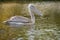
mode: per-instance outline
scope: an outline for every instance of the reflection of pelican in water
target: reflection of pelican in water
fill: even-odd
[[[11,26],[16,26],[27,25],[31,25],[35,23],[35,17],[33,13],[35,13],[41,16],[43,16],[43,14],[38,10],[36,9],[38,8],[34,8],[36,7],[32,4],[29,4],[28,7],[29,12],[31,17],[31,19],[21,16],[14,16],[7,20],[2,23],[9,24]]]

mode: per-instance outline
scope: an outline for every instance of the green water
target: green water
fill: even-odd
[[[0,8],[0,40],[19,40],[17,39],[26,40],[60,40],[60,17],[59,19],[60,15],[60,10],[59,12],[60,8],[59,5],[60,7],[60,3],[58,2],[54,3],[56,2],[49,2],[51,3],[46,2],[43,2],[39,3],[32,3],[35,4],[38,9],[41,10],[41,11],[44,15],[44,17],[41,17],[37,15],[35,15],[36,19],[36,22],[34,26],[36,28],[32,28],[32,29],[31,31],[29,26],[24,26],[16,28],[13,28],[9,26],[2,23],[3,21],[9,19],[11,16],[18,15],[20,16],[21,15],[29,18],[30,17],[28,13],[29,13],[27,7],[28,3],[23,4],[15,3],[2,3],[0,6],[1,10]],[[26,14],[26,15],[25,16],[25,14]]]

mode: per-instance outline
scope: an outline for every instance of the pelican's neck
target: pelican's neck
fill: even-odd
[[[43,15],[33,4],[30,4],[29,3],[28,8],[31,18],[32,23],[35,23],[35,17],[33,13],[35,13],[41,16],[43,16]]]
[[[32,23],[34,24],[35,22],[35,17],[31,9],[29,8],[28,8],[31,18]]]

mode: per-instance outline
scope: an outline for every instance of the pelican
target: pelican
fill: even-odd
[[[29,18],[21,16],[14,16],[9,19],[5,21],[2,22],[11,26],[15,26],[13,27],[18,26],[29,25],[33,25],[35,22],[35,17],[33,13],[35,13],[41,16],[43,16],[43,14],[38,10],[37,9],[33,4],[29,4],[28,6],[28,10],[31,17],[32,18]]]

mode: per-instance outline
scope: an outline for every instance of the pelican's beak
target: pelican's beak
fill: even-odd
[[[43,16],[42,12],[38,10],[35,6],[31,6],[31,10],[35,13],[40,16]]]
[[[41,16],[43,16],[42,12],[40,11],[36,8],[35,7],[33,11],[38,15]]]

